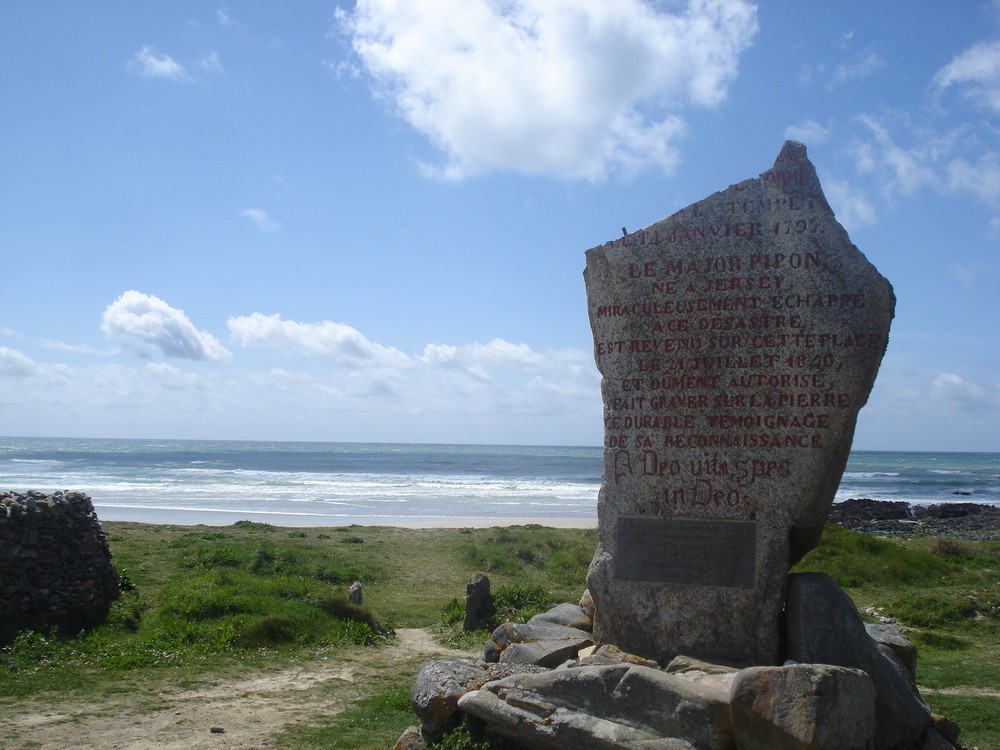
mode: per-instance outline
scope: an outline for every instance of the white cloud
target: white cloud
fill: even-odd
[[[932,383],[932,392],[935,397],[956,405],[964,411],[980,414],[987,414],[1000,412],[1000,386],[987,387],[967,381],[955,374],[945,372],[938,376]]]
[[[19,351],[5,347],[0,346],[0,375],[19,378],[31,377],[40,375],[44,372],[40,365]]]
[[[949,266],[947,272],[959,281],[966,290],[971,291],[976,287],[979,282],[984,281],[988,283],[994,278],[993,265],[984,261],[977,261],[968,263],[955,263]]]
[[[248,208],[239,212],[240,216],[248,219],[254,223],[261,231],[268,232],[272,232],[280,229],[280,225],[269,217],[266,211],[256,208]]]
[[[975,382],[953,372],[941,372],[936,376],[919,375],[891,354],[892,346],[883,364],[868,404],[860,413],[858,435],[865,435],[866,443],[856,446],[861,449],[882,449],[890,445],[896,450],[1000,450],[996,427],[1000,412],[1000,383]]]
[[[197,330],[182,310],[175,309],[157,297],[131,290],[125,292],[105,310],[102,319],[102,329],[106,335],[130,339],[159,350],[168,357],[207,361],[226,361],[232,356],[210,333]]]
[[[221,5],[216,10],[216,16],[220,25],[224,27],[232,27],[243,33],[246,29],[245,25],[237,21],[230,15],[228,7]]]
[[[167,54],[158,54],[151,46],[144,46],[135,53],[128,63],[128,69],[144,77],[155,78],[162,78],[179,82],[189,81],[189,75],[183,65]]]
[[[254,313],[248,316],[230,318],[228,322],[229,333],[232,340],[241,347],[260,346],[275,349],[281,349],[305,355],[312,354],[330,357],[340,365],[351,368],[381,366],[408,366],[411,358],[397,349],[376,344],[367,339],[360,331],[348,325],[326,321],[315,323],[301,323],[289,320],[283,320],[279,314],[269,315]]]
[[[830,132],[829,128],[825,127],[811,119],[806,119],[797,124],[787,127],[784,134],[785,138],[799,141],[807,145],[823,142],[828,139]]]
[[[875,206],[869,201],[861,191],[855,188],[849,182],[833,179],[823,179],[823,183],[826,196],[840,223],[849,231],[874,224],[877,218]]]
[[[963,158],[954,159],[947,165],[947,175],[948,187],[952,190],[970,193],[987,205],[1000,206],[1000,155],[995,152],[985,153],[976,163],[970,163]]]
[[[437,175],[458,179],[480,172],[503,170],[595,180],[614,172],[633,173],[649,165],[670,172],[678,160],[675,144],[686,128],[677,111],[687,104],[713,108],[725,99],[727,86],[736,76],[739,58],[757,31],[756,8],[744,0],[690,0],[682,11],[668,14],[640,0],[521,0],[499,4],[484,0],[424,0],[418,3],[400,3],[393,0],[360,0],[352,13],[338,13],[339,22],[379,92],[407,122],[447,155],[445,165],[424,168]]]
[[[41,339],[39,342],[42,347],[49,350],[70,353],[100,355],[108,355],[117,353],[117,350],[101,350],[87,344],[71,344],[59,341],[47,339]]]
[[[926,124],[915,124],[903,115],[895,125],[912,142],[907,146],[900,145],[885,122],[863,113],[856,118],[867,128],[868,136],[855,142],[852,152],[858,172],[875,177],[885,198],[891,201],[899,196],[912,197],[925,188],[930,188],[942,194],[969,195],[988,207],[1000,208],[1000,154],[984,145],[985,140],[997,137],[987,131],[977,131],[969,124],[960,125],[949,131],[939,131]]]
[[[912,195],[926,185],[936,183],[938,179],[932,166],[937,155],[929,142],[909,149],[897,145],[890,134],[888,128],[871,116],[861,114],[858,119],[869,128],[873,138],[860,145],[855,152],[859,169],[864,172],[875,172],[881,180],[885,192],[890,196],[897,193]]]
[[[15,338],[22,338],[23,336],[16,331],[8,327],[4,326],[0,328],[0,336]]]
[[[217,52],[213,51],[199,59],[197,63],[199,69],[207,73],[224,73],[225,71],[220,58]]]
[[[978,104],[996,112],[1000,112],[1000,39],[975,45],[958,55],[947,65],[938,72],[933,80],[933,85],[940,89],[957,86],[965,96]]]
[[[880,56],[872,51],[852,61],[838,65],[833,69],[828,87],[833,88],[847,83],[866,79],[885,65]]]

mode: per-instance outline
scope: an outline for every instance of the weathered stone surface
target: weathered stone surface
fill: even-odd
[[[100,622],[120,592],[120,582],[112,564],[110,551],[90,497],[82,492],[56,492],[50,495],[34,491],[24,493],[0,491],[0,637],[0,646],[23,628],[63,627],[69,630]]]
[[[527,622],[532,623],[547,622],[590,632],[592,628],[592,620],[579,605],[568,603],[560,603],[548,611],[534,616]]]
[[[674,658],[666,667],[665,671],[687,680],[728,692],[732,683],[739,671],[729,666],[715,664],[681,655]]]
[[[514,667],[498,664],[486,664],[463,659],[424,662],[411,691],[411,707],[421,720],[421,731],[426,739],[437,741],[457,721],[456,708],[459,698],[468,691],[476,689],[486,683],[515,675],[548,671],[532,665],[519,664]]]
[[[492,601],[490,585],[490,581],[487,575],[481,572],[473,575],[467,585],[465,614],[463,625],[463,630],[477,630],[486,626],[492,615]]]
[[[936,714],[932,714],[932,730],[945,740],[953,745],[957,745],[961,732],[960,726],[954,721],[946,717]]]
[[[736,675],[730,690],[730,700],[734,737],[740,750],[864,750],[873,746],[875,727],[875,689],[865,671],[817,664],[799,664],[780,667],[752,667],[741,671]]]
[[[422,730],[425,736],[435,741],[439,740],[443,734],[455,721],[455,713],[458,701],[463,694],[484,684],[489,679],[485,669],[468,660],[445,660],[443,661],[428,661],[422,666],[411,692],[411,707],[421,720]]]
[[[865,403],[886,346],[894,302],[891,287],[850,241],[830,209],[802,144],[787,142],[771,170],[711,196],[651,226],[588,251],[585,278],[605,408],[604,478],[599,501],[599,543],[587,581],[596,607],[594,639],[665,663],[679,653],[741,665],[776,663],[785,573],[819,538],[848,455],[859,408]]]
[[[400,736],[391,750],[424,750],[426,745],[419,727],[411,726],[406,729]]]
[[[593,620],[595,614],[596,608],[588,589],[586,590],[580,600],[579,605],[586,616]]]
[[[919,750],[956,750],[956,745],[946,739],[938,732],[933,729],[929,729],[922,738],[919,746]]]
[[[877,643],[882,644],[891,649],[907,669],[911,682],[916,683],[917,650],[913,643],[907,638],[894,625],[866,623],[865,627],[866,631]]]
[[[875,687],[876,747],[880,750],[909,749],[931,724],[931,714],[909,679],[908,671],[891,650],[869,637],[850,597],[825,574],[819,573],[790,574],[786,615],[786,658],[797,662],[826,664],[861,669],[869,675]]]
[[[582,630],[547,622],[511,623],[507,622],[496,628],[484,646],[481,658],[483,662],[515,662],[529,664],[540,664],[536,659],[544,658],[544,666],[556,666],[566,660],[576,656],[576,652],[592,643],[591,634]],[[505,652],[514,647],[524,647],[516,649],[514,653],[504,656]],[[551,653],[550,657],[545,657],[545,653]]]
[[[656,669],[660,666],[654,661],[626,652],[611,644],[605,644],[596,646],[581,650],[578,654],[579,663],[583,665],[606,665],[622,663],[638,664]]]
[[[695,685],[661,671],[638,665],[620,665],[583,667],[531,675],[520,675],[489,683],[479,690],[467,693],[459,700],[459,708],[486,721],[493,730],[514,738],[529,747],[574,750],[581,748],[612,748],[734,750],[727,693]]]

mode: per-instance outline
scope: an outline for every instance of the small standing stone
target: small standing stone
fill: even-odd
[[[475,630],[482,629],[489,621],[492,615],[492,598],[489,578],[486,574],[479,572],[474,575],[467,584],[465,615],[463,625],[464,630]]]
[[[363,606],[363,598],[362,585],[360,581],[355,581],[350,586],[348,594],[349,602],[358,606]]]

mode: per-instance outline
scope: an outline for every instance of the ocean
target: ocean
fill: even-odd
[[[28,438],[0,438],[0,490],[79,490],[91,495],[100,519],[174,523],[228,524],[241,519],[266,521],[279,525],[327,525],[413,523],[455,525],[465,519],[495,519],[498,524],[547,519],[596,519],[596,502],[601,479],[601,447],[581,447],[223,441]],[[836,500],[862,497],[880,500],[900,500],[915,504],[973,502],[1000,505],[1000,453],[856,452],[851,454]]]

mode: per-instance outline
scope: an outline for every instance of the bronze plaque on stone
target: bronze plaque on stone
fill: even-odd
[[[756,551],[756,522],[687,519],[641,516],[623,516],[618,519],[618,555],[615,560],[615,578],[633,580],[720,587],[749,588],[754,587]]]

